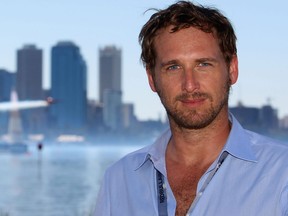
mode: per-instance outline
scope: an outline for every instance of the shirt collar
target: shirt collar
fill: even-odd
[[[231,155],[239,159],[240,159],[252,162],[257,162],[257,160],[254,152],[251,145],[251,139],[249,135],[246,131],[240,124],[234,116],[230,113],[229,115],[229,119],[232,125],[231,130],[226,143],[222,151],[226,151]]]
[[[231,130],[226,143],[223,149],[221,154],[219,156],[220,159],[224,152],[226,152],[235,157],[242,160],[253,162],[257,162],[255,154],[251,146],[251,140],[248,134],[244,128],[240,124],[234,116],[229,112],[229,119],[232,125]],[[167,145],[171,137],[171,132],[169,128],[168,130],[163,133],[154,143],[155,144],[148,146],[150,147],[145,148],[145,154],[142,150],[142,158],[136,166],[135,170],[141,167],[147,160],[151,160],[156,168],[161,169],[165,163],[165,153]],[[165,172],[165,170],[162,171]],[[163,170],[158,170],[161,171]]]
[[[161,164],[165,164],[165,154],[167,145],[171,137],[171,133],[170,129],[167,129],[153,144],[145,148],[141,151],[142,155],[141,153],[142,160],[139,160],[140,163],[137,164],[135,168],[135,170],[139,169],[146,161],[151,160],[153,163],[155,167],[159,167],[160,170]]]

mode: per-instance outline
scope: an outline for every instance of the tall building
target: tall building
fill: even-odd
[[[121,117],[122,96],[121,79],[121,50],[116,48],[115,46],[107,46],[102,49],[100,49],[99,54],[99,95],[100,101],[103,105],[103,121],[105,126],[113,130],[115,130],[120,127],[122,122]]]
[[[16,90],[18,94],[19,100],[35,100],[43,98],[42,82],[42,50],[35,47],[35,45],[26,45],[22,49],[17,50],[17,71],[16,86]]]
[[[10,101],[10,97],[12,89],[13,88],[15,87],[15,74],[3,69],[0,69],[0,102]],[[8,112],[0,112],[0,134],[3,134],[7,133],[8,124],[9,114]]]
[[[42,84],[43,81],[42,76],[43,59],[42,50],[37,48],[35,45],[24,45],[21,49],[17,50],[17,62],[16,85],[16,91],[18,95],[19,100],[40,100],[44,99],[43,89]],[[38,108],[31,110],[22,110],[20,113],[22,120],[24,132],[29,133],[42,133],[45,131],[46,121],[46,115],[45,108]]]
[[[87,98],[87,84],[86,72],[87,74],[86,64],[80,52],[80,48],[72,42],[60,42],[53,47],[52,46],[51,59],[51,96],[59,102],[51,107],[51,116],[52,124],[55,129],[61,129],[62,132],[74,132],[85,128],[86,120]]]
[[[104,92],[108,89],[113,91],[122,92],[121,83],[121,50],[116,48],[115,46],[107,46],[102,49],[100,49],[99,54],[99,94],[100,102],[103,103]]]

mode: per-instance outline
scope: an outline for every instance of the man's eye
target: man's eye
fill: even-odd
[[[180,68],[180,66],[178,65],[170,65],[172,66],[168,66],[167,69],[168,70],[176,70]]]
[[[198,66],[200,67],[204,67],[211,66],[211,64],[207,62],[201,62],[201,64],[200,62]]]

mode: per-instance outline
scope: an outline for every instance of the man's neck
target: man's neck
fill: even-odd
[[[228,117],[224,120],[220,121],[215,124],[202,129],[193,130],[189,129],[182,129],[171,127],[172,135],[171,139],[168,145],[166,152],[167,159],[174,161],[178,163],[182,163],[188,165],[195,164],[208,163],[212,163],[216,159],[223,148],[226,142],[230,132],[230,123]]]

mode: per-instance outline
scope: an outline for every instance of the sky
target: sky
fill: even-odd
[[[136,116],[141,120],[165,118],[165,112],[156,94],[150,90],[144,69],[140,60],[140,47],[138,41],[138,35],[142,27],[152,14],[152,12],[144,12],[150,8],[157,8],[162,9],[175,2],[170,0],[113,0],[107,1],[89,0],[10,0],[0,2],[0,68],[10,71],[16,71],[16,51],[27,44],[35,44],[38,48],[43,49],[43,64],[44,88],[50,88],[50,52],[52,47],[60,41],[72,41],[80,48],[81,53],[87,64],[88,72],[88,98],[98,100],[98,75],[98,57],[99,49],[109,45],[114,45],[122,50],[122,70],[123,102],[128,103],[134,103]],[[288,1],[284,0],[265,1],[261,0],[245,1],[220,0],[216,1],[208,0],[193,1],[203,5],[216,7],[231,20],[237,36],[237,41],[239,65],[239,80],[232,88],[230,99],[230,106],[236,106],[240,100],[245,106],[260,107],[269,103],[278,110],[279,118],[288,115],[288,105],[286,92],[288,92],[288,23],[288,14],[286,10],[288,6]]]

